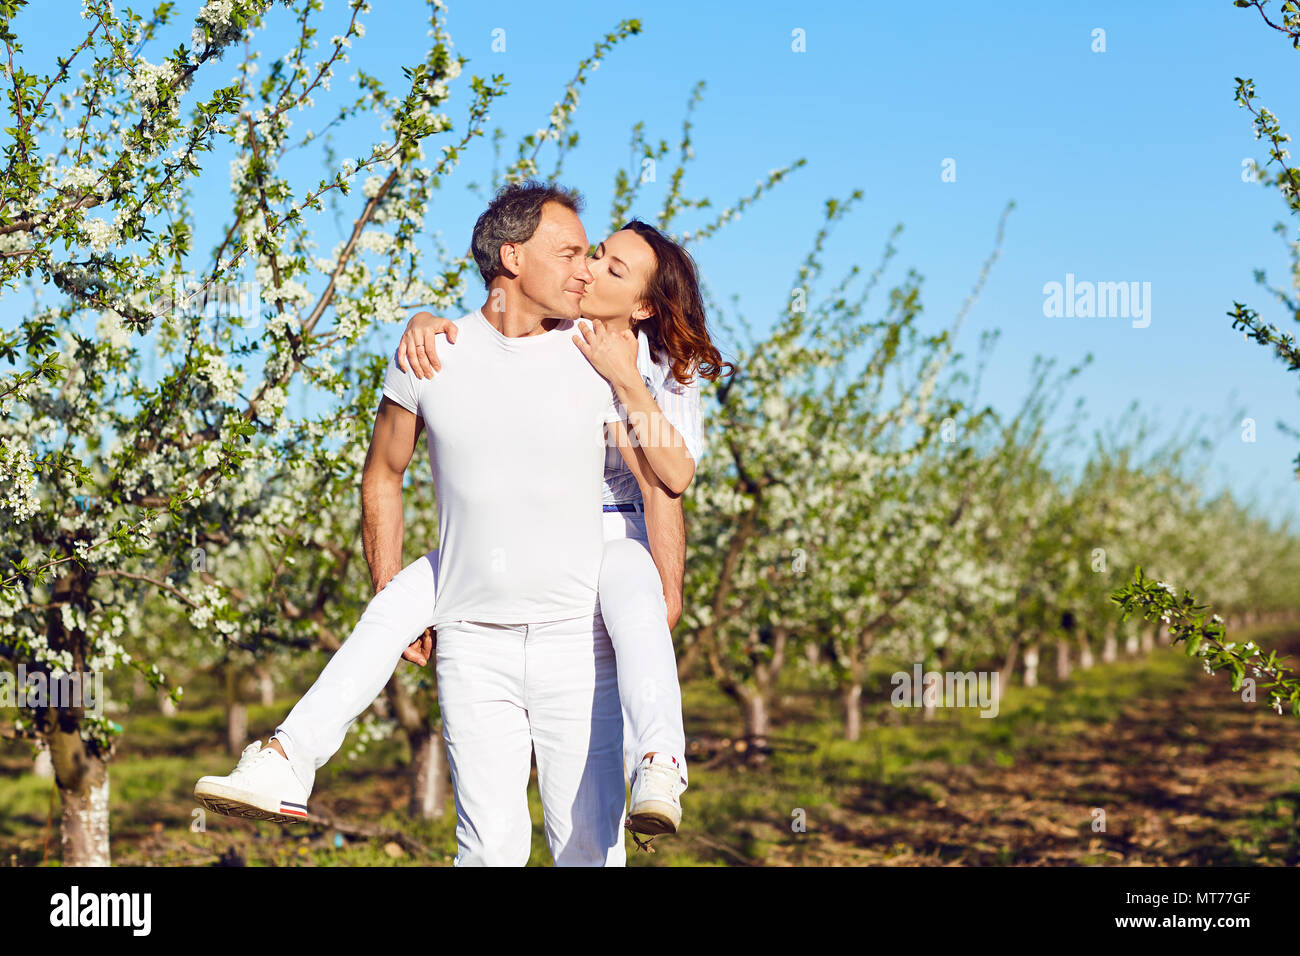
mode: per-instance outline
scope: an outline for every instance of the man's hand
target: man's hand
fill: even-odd
[[[433,655],[436,645],[436,629],[428,627],[423,634],[409,645],[400,658],[424,667]],[[390,579],[373,583],[374,593],[378,594],[392,580]]]
[[[680,620],[682,612],[682,601],[680,589],[676,589],[666,586],[665,595],[668,625],[670,632],[674,629]],[[668,572],[661,568],[661,581]]]
[[[424,667],[433,656],[436,645],[436,628],[428,628],[422,635],[409,645],[402,655],[402,659],[410,661]]]

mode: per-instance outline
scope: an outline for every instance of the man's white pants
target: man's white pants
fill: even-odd
[[[446,624],[438,627],[436,661],[439,700],[458,814],[458,865],[526,863],[531,840],[526,796],[530,744],[536,751],[548,846],[557,865],[622,865],[625,861],[622,823],[626,806],[625,780],[645,752],[661,749],[677,757],[686,779],[680,696],[659,577],[650,558],[641,514],[605,513],[606,554],[602,563],[600,604],[590,618],[530,625]],[[432,624],[438,553],[435,549],[410,564],[372,599],[355,629],[275,733],[302,784],[311,792],[316,771],[338,751],[351,724],[381,692],[408,645]],[[619,638],[618,667],[605,622]]]
[[[439,702],[458,815],[456,865],[524,865],[530,856],[532,827],[526,793],[530,772],[530,756],[535,750],[546,840],[556,865],[619,866],[626,864],[623,823],[626,799],[622,754],[622,723],[614,652],[598,612],[591,617],[540,624],[506,625],[459,622],[439,626],[436,655]]]

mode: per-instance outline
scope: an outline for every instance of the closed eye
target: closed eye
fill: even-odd
[[[598,260],[604,257],[604,243],[602,243],[597,247],[596,254],[592,256],[593,260]],[[609,271],[614,277],[623,278],[623,275],[615,271],[612,264]]]

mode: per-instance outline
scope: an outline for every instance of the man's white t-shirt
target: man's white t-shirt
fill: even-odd
[[[597,606],[597,583],[603,547],[601,499],[606,423],[620,420],[613,390],[572,340],[578,323],[564,319],[553,330],[525,337],[507,337],[490,324],[480,309],[458,320],[457,342],[438,341],[441,369],[429,380],[401,370],[392,353],[382,394],[424,419],[439,516],[439,558],[433,626],[458,620],[513,624],[546,622],[593,614]]]

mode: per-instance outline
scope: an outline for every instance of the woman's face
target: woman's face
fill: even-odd
[[[653,251],[648,243],[632,230],[624,229],[615,232],[599,244],[587,262],[593,277],[581,301],[582,316],[595,321],[628,320],[634,316],[638,322],[649,314],[641,305],[640,299],[652,276],[656,265]]]

